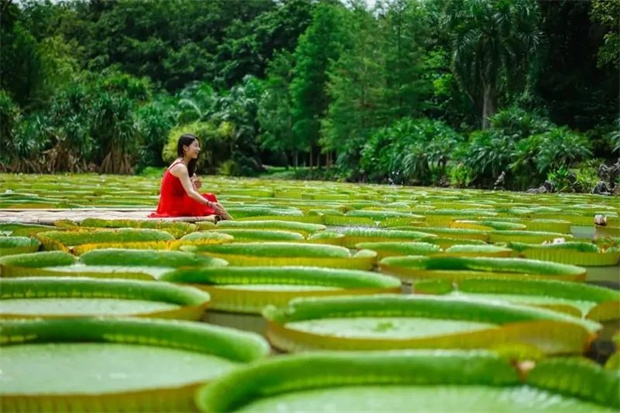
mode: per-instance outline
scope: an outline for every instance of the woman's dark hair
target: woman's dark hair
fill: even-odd
[[[177,145],[177,155],[182,158],[184,157],[184,146],[190,146],[194,141],[199,139],[197,137],[191,134],[183,134],[179,139]],[[187,166],[190,179],[194,174],[196,170],[196,165],[197,161],[196,159],[192,159]]]

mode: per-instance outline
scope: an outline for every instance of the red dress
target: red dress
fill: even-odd
[[[161,185],[160,198],[157,211],[149,215],[150,218],[180,217],[183,216],[201,216],[216,215],[215,210],[207,205],[202,204],[191,198],[187,194],[181,183],[180,179],[171,174],[170,170],[175,164],[173,163],[164,174]],[[218,202],[214,194],[208,193],[201,196],[211,202]]]

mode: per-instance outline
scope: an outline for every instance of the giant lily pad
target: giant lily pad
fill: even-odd
[[[57,251],[6,257],[0,260],[0,265],[3,266],[2,276],[18,277],[22,276],[59,276],[109,278],[126,278],[152,280],[178,268],[191,267],[225,266],[227,262],[221,259],[179,251],[103,249],[88,252],[82,255],[78,261],[68,253]]]
[[[40,278],[33,277],[17,279],[0,279],[0,318],[55,318],[85,316],[134,316],[191,319],[196,320],[200,319],[210,300],[209,294],[194,288],[178,286],[166,283],[158,283],[128,280],[113,280],[75,279],[48,277]]]
[[[28,253],[38,251],[41,244],[37,239],[27,237],[13,236],[6,236],[4,237],[0,236],[0,256],[12,255],[19,254]]]
[[[373,251],[363,250],[352,256],[348,249],[340,246],[330,245],[275,242],[266,242],[262,243],[237,243],[214,245],[182,246],[181,250],[199,253],[204,253],[210,256],[222,258],[235,266],[310,266],[357,269],[367,270],[373,268],[376,255]]]
[[[226,375],[213,383],[200,389],[196,397],[199,408],[204,412],[348,411],[365,412],[389,411],[402,412],[455,411],[462,412],[499,412],[508,411],[586,413],[617,411],[620,404],[617,391],[620,380],[597,366],[561,360],[536,366],[524,383],[518,372],[509,362],[485,352],[418,351],[414,352],[323,353],[280,357],[261,362]]]
[[[597,245],[591,243],[581,242],[567,242],[552,244],[533,244],[512,242],[508,245],[520,256],[527,258],[569,264],[585,266],[612,266],[617,265],[620,259],[620,249],[617,247],[609,248],[605,250],[600,249]]]
[[[308,223],[297,222],[277,220],[252,220],[240,221],[234,220],[236,221],[222,221],[217,224],[216,230],[223,229],[254,229],[277,230],[295,231],[305,236],[311,233],[324,230],[326,227],[323,225]]]
[[[409,230],[376,229],[374,228],[346,228],[340,231],[345,237],[343,240],[343,246],[350,248],[354,248],[356,244],[367,242],[386,242],[384,241],[401,242],[424,241],[427,239],[435,238],[435,235],[417,231]]]
[[[406,279],[437,278],[455,280],[474,277],[503,278],[520,278],[560,279],[574,281],[584,281],[586,273],[586,269],[575,266],[534,260],[503,258],[439,257],[406,256],[408,257],[388,257],[381,260],[379,264],[381,271],[399,276]]]
[[[598,321],[620,320],[620,292],[607,288],[591,285],[553,280],[480,279],[463,279],[455,283],[444,280],[427,280],[416,282],[414,288],[415,293],[430,294],[449,294],[453,296],[502,300],[558,310],[579,317],[586,317]]]
[[[383,296],[311,298],[292,300],[286,308],[267,307],[262,313],[268,321],[268,338],[275,347],[289,351],[300,351],[322,349],[352,350],[422,348],[459,348],[463,349],[500,347],[516,343],[536,347],[546,353],[582,353],[602,326],[597,323],[550,310],[506,303],[498,301],[443,297],[381,295]]]
[[[87,244],[100,244],[138,242],[171,241],[175,239],[172,235],[166,232],[153,229],[144,229],[123,228],[119,229],[104,229],[69,231],[57,231],[41,232],[36,235],[42,243],[45,249],[56,249],[67,250],[72,247]]]
[[[150,319],[84,319],[5,321],[0,324],[0,357],[2,361],[2,374],[0,378],[0,401],[3,412],[27,411],[31,412],[58,411],[60,405],[64,411],[194,411],[193,392],[198,386],[242,365],[267,355],[269,350],[266,342],[257,335],[199,323]]]
[[[292,298],[312,296],[356,295],[400,292],[402,283],[397,279],[366,271],[305,267],[225,267],[179,270],[163,276],[161,280],[192,284],[208,292],[214,298],[211,307],[216,310],[247,313],[259,313],[267,305],[285,306]]]

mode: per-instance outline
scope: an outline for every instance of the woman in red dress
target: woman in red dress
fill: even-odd
[[[152,218],[191,216],[207,216],[214,215],[216,219],[232,219],[224,207],[219,203],[214,195],[210,193],[201,195],[197,190],[202,186],[201,182],[195,175],[196,164],[200,149],[199,141],[195,135],[186,134],[179,138],[177,146],[178,157],[165,172],[162,179],[159,204],[156,212],[148,216]]]

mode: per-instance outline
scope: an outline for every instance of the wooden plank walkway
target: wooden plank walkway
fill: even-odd
[[[214,217],[185,217],[163,218],[152,219],[147,217],[154,209],[138,208],[113,208],[109,209],[103,208],[77,208],[75,209],[0,209],[0,223],[17,223],[51,225],[57,220],[70,220],[80,224],[84,219],[91,218],[114,220],[132,220],[143,221],[145,220],[171,222],[179,221],[183,222],[214,221]]]

